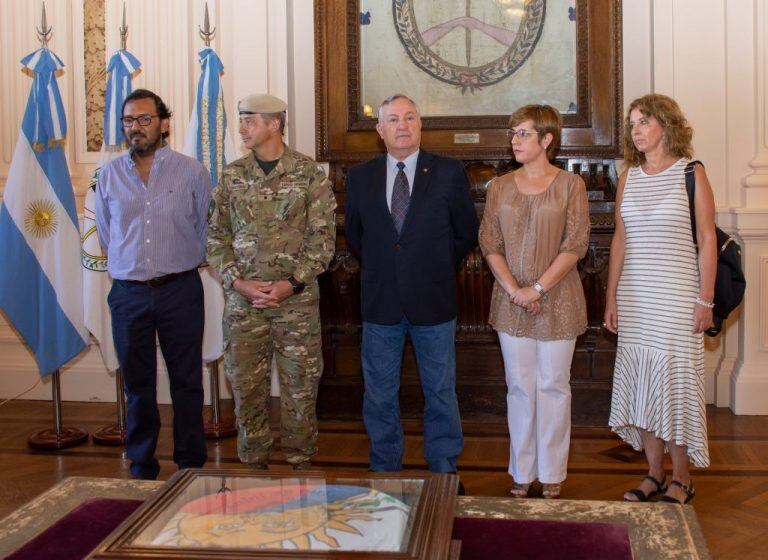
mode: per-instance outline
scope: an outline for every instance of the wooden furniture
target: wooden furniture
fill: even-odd
[[[615,159],[620,152],[621,78],[620,0],[577,0],[575,13],[577,29],[577,110],[564,116],[563,140],[557,164],[583,177],[589,190],[592,230],[589,252],[579,265],[588,305],[589,329],[578,340],[572,371],[574,425],[603,425],[607,423],[616,339],[601,327],[616,182]],[[367,116],[360,102],[360,43],[359,2],[355,0],[320,0],[316,1],[317,159],[330,163],[330,175],[339,205],[337,251],[328,273],[320,277],[323,330],[324,370],[317,409],[322,419],[360,419],[363,389],[360,362],[359,261],[346,246],[343,227],[344,187],[347,169],[384,151],[375,129],[375,118]],[[468,420],[505,416],[506,395],[502,360],[495,332],[486,324],[493,280],[478,248],[465,259],[458,277],[460,306],[457,331],[457,390],[463,419]],[[515,167],[506,135],[508,114],[476,117],[425,117],[423,121],[422,148],[460,159],[465,163],[478,215],[482,216],[488,180]],[[406,347],[400,399],[402,417],[420,418],[423,403],[413,351]]]

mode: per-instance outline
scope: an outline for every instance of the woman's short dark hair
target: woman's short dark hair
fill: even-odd
[[[552,134],[552,141],[546,149],[548,159],[553,161],[561,144],[561,134],[563,123],[562,116],[558,110],[549,105],[544,105],[530,104],[517,109],[510,117],[508,125],[512,128],[528,120],[532,120],[534,128],[539,135],[538,141],[540,145],[543,138],[547,133]]]
[[[124,101],[121,108],[121,115],[124,114],[126,104],[132,101],[144,99],[152,99],[155,103],[157,114],[161,120],[168,119],[172,116],[172,113],[160,97],[152,91],[144,89],[137,89],[127,96]],[[170,134],[167,131],[161,134],[163,138],[167,138]]]
[[[673,99],[665,95],[653,93],[633,100],[630,104],[625,118],[623,135],[624,153],[624,159],[632,166],[637,166],[645,162],[645,154],[637,150],[632,139],[630,126],[630,113],[636,108],[643,116],[655,118],[664,130],[664,146],[670,154],[677,157],[692,158],[693,154],[692,142],[693,132],[678,103]]]

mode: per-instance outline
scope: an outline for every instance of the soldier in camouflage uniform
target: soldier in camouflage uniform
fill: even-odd
[[[208,241],[208,262],[219,271],[226,296],[223,324],[225,343],[225,370],[233,388],[238,424],[238,451],[241,461],[259,469],[266,468],[273,442],[269,424],[270,373],[274,354],[279,372],[281,412],[281,444],[287,460],[295,469],[310,468],[310,457],[317,452],[316,396],[322,368],[319,292],[316,277],[326,269],[333,255],[335,242],[335,200],[330,183],[321,167],[310,158],[287,147],[282,140],[287,104],[271,95],[252,95],[239,102],[241,138],[251,153],[227,166],[217,187],[213,190]]]

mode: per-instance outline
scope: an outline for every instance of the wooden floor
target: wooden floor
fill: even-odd
[[[693,503],[713,557],[717,559],[768,559],[768,416],[734,416],[729,410],[710,407],[708,411],[711,468],[693,473],[698,496]],[[32,401],[16,401],[0,407],[0,518],[67,476],[129,477],[128,464],[122,449],[97,446],[91,443],[59,452],[37,452],[27,448],[26,439],[31,432],[51,427],[51,403]],[[645,471],[643,457],[626,446],[606,429],[574,429],[569,466],[569,476],[563,490],[563,498],[612,500],[620,499],[623,491],[635,484]],[[460,474],[468,494],[488,496],[506,496],[510,487],[510,479],[506,472],[508,445],[505,425],[501,422],[465,423],[465,448],[459,463]],[[329,470],[340,467],[367,470],[367,440],[362,424],[351,422],[322,422],[320,432],[319,453],[313,462],[317,467]],[[114,421],[114,405],[98,403],[65,403],[63,407],[64,424],[83,428],[91,432]],[[235,439],[209,442],[209,467],[241,468],[235,449]],[[407,423],[406,429],[406,469],[423,469],[420,430],[418,423]],[[158,451],[162,467],[160,478],[166,479],[174,472],[170,428],[163,428]],[[277,470],[289,470],[277,451],[269,468]],[[164,426],[169,426],[170,407],[162,407]]]

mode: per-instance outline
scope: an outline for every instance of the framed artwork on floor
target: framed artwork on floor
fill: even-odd
[[[190,469],[178,472],[165,486],[116,529],[89,557],[94,559],[135,558],[171,559],[192,558],[228,559],[262,558],[313,559],[375,558],[432,560],[450,558],[454,506],[458,477],[450,474],[358,473],[285,472]]]

